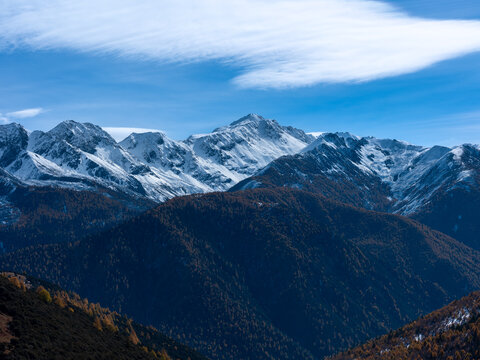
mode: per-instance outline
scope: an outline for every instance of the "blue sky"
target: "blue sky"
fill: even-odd
[[[0,52],[0,120],[20,122],[29,129],[49,129],[62,120],[71,119],[111,127],[162,129],[172,138],[181,139],[193,133],[201,133],[229,123],[248,113],[255,113],[310,131],[350,131],[359,135],[396,138],[427,145],[437,144],[452,145],[465,142],[480,143],[480,24],[480,2],[473,0],[401,0],[385,2],[395,5],[395,18],[390,18],[390,9],[364,7],[364,0],[352,0],[357,16],[380,24],[353,41],[333,24],[318,29],[300,46],[295,45],[316,24],[297,29],[294,24],[315,23],[315,17],[303,19],[311,6],[313,15],[329,6],[327,0],[322,0],[317,7],[314,1],[302,0],[306,8],[294,8],[298,17],[282,35],[288,47],[275,37],[275,32],[283,31],[281,22],[278,28],[252,28],[244,18],[233,19],[243,31],[232,30],[227,19],[208,12],[214,25],[200,24],[203,33],[190,42],[184,40],[193,35],[171,27],[160,28],[158,38],[148,36],[163,18],[156,18],[152,28],[145,27],[145,33],[134,33],[132,42],[123,41],[122,27],[102,29],[102,18],[72,25],[72,29],[62,30],[63,23],[48,25],[52,16],[63,18],[74,12],[87,12],[88,8],[71,9],[61,0],[52,0],[57,10],[45,9],[41,1],[26,16],[18,1],[0,1],[0,20],[16,18],[0,28]],[[373,33],[396,28],[384,23],[384,17],[389,21],[403,21],[412,34],[405,34],[404,27],[396,37],[379,38]],[[346,42],[341,46],[316,39],[326,31],[340,36],[338,42]],[[381,44],[373,48],[375,58],[386,57],[378,66],[369,66],[370,42]],[[342,8],[334,4],[329,11],[342,22]],[[141,23],[147,7],[130,16]],[[171,4],[171,9],[158,9],[172,12],[172,18],[180,9]],[[254,13],[270,12],[269,3]],[[239,7],[252,5],[246,0],[236,2]],[[122,0],[131,15],[133,4]],[[190,19],[181,16],[185,23],[181,29],[188,28]],[[32,25],[28,16],[33,16],[41,25]],[[107,0],[98,1],[107,8],[113,4]],[[325,59],[325,52],[341,55]],[[218,35],[219,29],[226,32],[225,38]],[[446,23],[441,20],[470,20]],[[86,31],[80,38],[79,31]]]

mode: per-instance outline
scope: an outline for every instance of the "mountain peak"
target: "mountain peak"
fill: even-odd
[[[97,145],[101,143],[108,145],[115,145],[116,141],[105,131],[99,126],[89,123],[82,123],[71,120],[67,120],[62,122],[48,132],[49,135],[64,141],[81,149],[88,152],[92,152]]]
[[[271,119],[267,119],[257,114],[251,113],[231,123],[229,126],[233,126],[247,124],[252,123],[256,124],[260,124],[261,122],[265,122],[267,121],[276,123],[276,121]],[[221,127],[224,128],[226,127]]]
[[[95,134],[102,135],[102,137],[107,137],[112,139],[111,136],[100,127],[91,123],[83,123],[72,120],[67,120],[60,123],[48,132],[52,135],[61,135],[68,134],[73,135],[78,137],[81,136],[87,136],[90,134]]]
[[[153,147],[152,146],[162,145],[166,142],[171,141],[164,132],[158,131],[153,132],[137,133],[132,133],[118,144],[127,149],[132,149],[140,145]]]
[[[15,161],[26,148],[28,144],[28,133],[22,125],[15,123],[11,123],[4,125],[0,125],[0,167],[5,167]]]
[[[164,131],[150,131],[148,132],[138,132],[140,133],[134,132],[132,133],[126,138],[131,137],[137,139],[154,139],[163,138],[167,137]]]
[[[346,140],[348,139],[352,139],[357,140],[361,139],[360,137],[349,132],[336,132],[335,135]]]
[[[361,138],[348,132],[337,132],[335,133],[322,133],[312,142],[302,150],[302,154],[308,152],[325,145],[336,148],[349,148],[351,144],[361,140]]]
[[[3,125],[0,125],[0,139],[2,138],[9,137],[15,134],[23,133],[27,134],[27,130],[20,124],[13,122],[12,123],[8,123]]]
[[[213,134],[221,132],[235,132],[235,129],[249,129],[246,131],[252,131],[256,132],[259,131],[263,133],[267,130],[266,133],[277,133],[282,132],[287,129],[293,130],[294,128],[289,127],[285,127],[279,124],[276,120],[272,119],[268,119],[256,114],[251,113],[233,122],[228,125],[219,127],[213,130],[212,133]]]

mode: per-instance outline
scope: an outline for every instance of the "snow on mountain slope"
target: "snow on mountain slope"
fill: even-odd
[[[194,135],[188,138],[185,142],[192,150],[195,155],[195,160],[207,167],[214,176],[206,181],[211,186],[218,189],[225,190],[239,181],[249,176],[278,157],[297,153],[309,143],[313,141],[314,137],[306,134],[302,131],[291,127],[283,127],[273,120],[268,120],[256,114],[251,114],[226,126],[215,129],[212,133],[204,135]],[[226,182],[221,175],[226,175]]]
[[[150,168],[155,176],[162,179],[165,187],[169,184],[175,184],[175,188],[169,191],[169,197],[199,192],[214,191],[209,185],[197,180],[194,176],[195,170],[197,173],[202,171],[206,173],[206,170],[200,167],[195,161],[195,157],[190,148],[183,143],[170,139],[163,133],[158,132],[154,133],[133,133],[119,144],[134,157],[138,161],[143,163]],[[145,175],[144,182],[151,184],[152,190],[158,185],[153,177],[149,182]]]
[[[99,127],[88,123],[82,124],[71,120],[63,122],[48,132],[34,131],[30,135],[19,124],[0,125],[0,165],[9,173],[25,182],[37,185],[54,185],[76,188],[94,188],[96,184],[135,195],[163,201],[174,196],[209,191],[225,190],[237,182],[247,177],[279,156],[297,153],[315,138],[300,130],[281,126],[274,120],[268,120],[256,115],[249,115],[227,126],[217,129],[210,134],[192,136],[185,141],[174,141],[159,133],[132,134],[119,144],[109,134]]]
[[[251,114],[234,122],[230,125],[216,129],[210,134],[204,135],[196,135],[189,137],[186,141],[198,156],[205,159],[210,159],[213,163],[221,164],[230,170],[240,174],[252,173],[252,169],[265,166],[272,160],[282,155],[297,153],[313,140],[313,136],[305,134],[303,131],[289,127],[282,127],[274,120],[267,120],[260,116]]]
[[[478,146],[464,145],[451,149],[446,147],[436,146],[430,148],[409,144],[402,141],[369,137],[362,138],[348,133],[323,133],[318,136],[316,140],[303,149],[299,154],[278,159],[274,161],[251,178],[245,180],[235,186],[233,190],[274,185],[302,188],[318,191],[328,196],[337,197],[342,201],[352,203],[357,206],[409,215],[415,213],[430,201],[439,191],[447,192],[459,187],[479,187],[476,178],[480,173],[480,153]]]
[[[17,159],[26,148],[28,143],[28,133],[22,126],[18,124],[12,123],[13,124],[0,125],[0,167],[5,167]]]
[[[37,185],[48,184],[59,185],[65,183],[72,187],[79,187],[83,188],[92,182],[107,186],[120,188],[130,192],[142,192],[142,186],[136,179],[130,176],[129,170],[137,165],[130,155],[125,151],[106,133],[100,127],[90,124],[80,124],[73,121],[66,121],[47,132],[35,131],[29,135],[27,147],[23,148],[17,159],[5,167],[8,172],[24,181],[30,182]]]
[[[171,178],[177,179],[180,194],[200,192],[225,190],[253,173],[273,160],[281,156],[295,153],[299,151],[314,139],[300,130],[289,127],[280,126],[276,121],[265,119],[257,115],[251,114],[227,126],[216,129],[211,134],[193,135],[184,141],[175,141],[167,138],[165,134],[159,133],[152,133],[132,134],[119,144],[139,161],[143,162],[152,168]]]
[[[0,125],[0,167],[20,181],[36,185],[52,185],[77,189],[94,189],[99,186],[158,201],[162,201],[175,196],[195,193],[264,186],[268,181],[271,185],[313,189],[346,202],[367,208],[404,214],[414,214],[440,192],[447,192],[457,188],[478,187],[480,152],[476,145],[463,145],[452,149],[439,146],[428,148],[390,139],[363,138],[347,133],[316,133],[312,135],[291,127],[286,127],[255,114],[250,114],[226,126],[218,128],[209,134],[193,135],[183,141],[174,141],[161,132],[132,134],[119,143],[97,125],[64,121],[48,132],[35,131],[30,134],[19,124]]]

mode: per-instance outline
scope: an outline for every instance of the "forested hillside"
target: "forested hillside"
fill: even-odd
[[[173,359],[190,360],[206,360],[206,358],[191,349],[172,340],[150,327],[148,328],[135,323],[129,319],[80,297],[76,294],[69,293],[43,282],[45,286],[39,285],[37,280],[33,280],[20,275],[2,273],[0,277],[0,357],[5,360],[42,359],[48,360],[55,359],[152,359],[169,360]]]
[[[84,238],[88,235],[107,229],[140,213],[155,205],[152,201],[133,198],[114,192],[108,189],[98,189],[98,192],[88,191],[81,191],[50,187],[40,187],[17,185],[3,197],[4,201],[0,203],[0,252],[7,252],[33,245],[73,241]]]
[[[468,296],[453,302],[439,310],[433,312],[424,317],[386,335],[370,341],[363,345],[331,358],[331,360],[385,360],[408,359],[463,360],[471,360],[480,358],[480,292],[474,292]]]
[[[480,287],[480,254],[456,241],[408,218],[358,209],[328,200],[321,196],[292,189],[259,189],[251,191],[188,196],[173,199],[148,212],[121,225],[81,241],[25,249],[0,258],[1,268],[32,274],[54,282],[129,315],[141,322],[154,325],[171,336],[200,350],[214,359],[241,359],[317,358],[337,352],[399,327]]]

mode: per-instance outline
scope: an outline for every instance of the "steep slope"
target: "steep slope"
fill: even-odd
[[[386,335],[370,341],[363,345],[331,358],[333,360],[363,359],[368,360],[422,359],[436,359],[440,360],[457,359],[480,359],[480,292],[474,292],[468,296],[453,302],[447,306]]]
[[[177,176],[184,183],[191,186],[176,194],[181,195],[199,192],[226,190],[234,184],[257,171],[279,156],[297,153],[315,138],[300,130],[279,125],[275,120],[269,120],[253,113],[238,120],[227,126],[216,129],[210,134],[193,135],[183,142],[173,141],[161,133],[132,134],[119,144],[140,161],[173,177]]]
[[[0,226],[6,226],[10,225],[14,223],[18,220],[20,214],[19,209],[12,204],[9,200],[9,196],[20,186],[21,186],[21,182],[17,179],[9,174],[0,167]]]
[[[480,212],[480,151],[478,146],[464,145],[453,149],[430,173],[435,176],[442,176],[442,181],[438,183],[437,187],[430,197],[428,203],[411,216],[416,219],[455,238],[476,249],[480,249],[480,222],[477,217]]]
[[[400,326],[480,286],[480,254],[448,237],[406,218],[362,210],[327,200],[320,196],[298,190],[278,189],[258,189],[252,191],[198,195],[176,198],[122,225],[77,243],[51,245],[23,250],[1,258],[0,267],[18,272],[24,271],[52,281],[131,315],[139,321],[151,323],[169,334],[217,359],[284,359],[291,358],[314,359],[333,353]]]
[[[31,281],[23,276],[15,276],[15,274],[1,274],[9,277],[0,276],[0,358],[5,359],[127,359],[161,359],[206,360],[206,358],[189,348],[176,342],[151,328],[147,328],[119,315],[79,297],[57,289],[53,290],[47,287],[33,285]],[[150,339],[145,339],[147,334]]]
[[[251,178],[244,180],[232,188],[231,191],[262,187],[288,187],[297,188],[319,193],[329,198],[369,209],[382,210],[388,209],[390,205],[388,186],[368,168],[362,164],[361,149],[367,142],[349,134],[324,134],[298,154],[291,156],[284,156],[274,161]]]
[[[480,151],[477,145],[464,145],[453,148],[439,147],[425,148],[394,140],[384,140],[372,138],[360,138],[347,133],[321,134],[317,139],[298,154],[279,158],[253,176],[242,181],[230,190],[234,190],[262,187],[293,187],[319,193],[333,199],[365,208],[407,215],[419,220],[432,227],[442,231],[475,248],[480,250],[480,224],[474,214],[480,210]]]
[[[20,179],[35,185],[57,185],[82,190],[86,189],[93,190],[97,184],[130,194],[145,195],[145,190],[137,179],[130,174],[134,172],[148,172],[125,151],[116,143],[114,139],[99,127],[92,124],[82,124],[71,121],[64,121],[48,132],[35,131],[30,134],[27,145],[12,162],[4,164],[4,169]],[[20,127],[17,131],[23,131]]]
[[[190,146],[201,161],[207,161],[216,166],[220,166],[222,170],[220,172],[229,174],[230,180],[226,183],[220,179],[212,179],[212,189],[225,190],[235,183],[252,174],[257,170],[265,166],[274,159],[284,155],[297,153],[313,140],[313,136],[306,134],[301,130],[290,127],[283,127],[273,120],[268,120],[255,114],[251,114],[238,120],[227,126],[216,129],[211,134],[191,136],[184,142]]]
[[[134,216],[154,206],[154,202],[130,197],[106,188],[97,187],[97,191],[77,190],[65,189],[46,186],[42,187],[29,186],[0,169],[0,253],[8,252],[28,246],[42,244],[80,240],[90,234],[102,231]]]
[[[169,139],[161,133],[132,134],[119,144],[107,133],[99,127],[88,123],[82,124],[70,120],[61,123],[48,132],[36,131],[30,134],[18,124],[0,125],[0,166],[10,174],[29,184],[40,186],[50,185],[81,190],[96,190],[98,186],[127,194],[159,201],[180,195],[226,189],[253,173],[279,156],[296,153],[313,140],[312,136],[294,128],[280,126],[275,120],[268,120],[256,115],[249,115],[225,127],[214,130],[211,134],[193,136],[183,142]]]
[[[0,168],[5,167],[15,161],[22,153],[28,145],[28,133],[21,125],[17,124],[8,124],[0,126]]]

